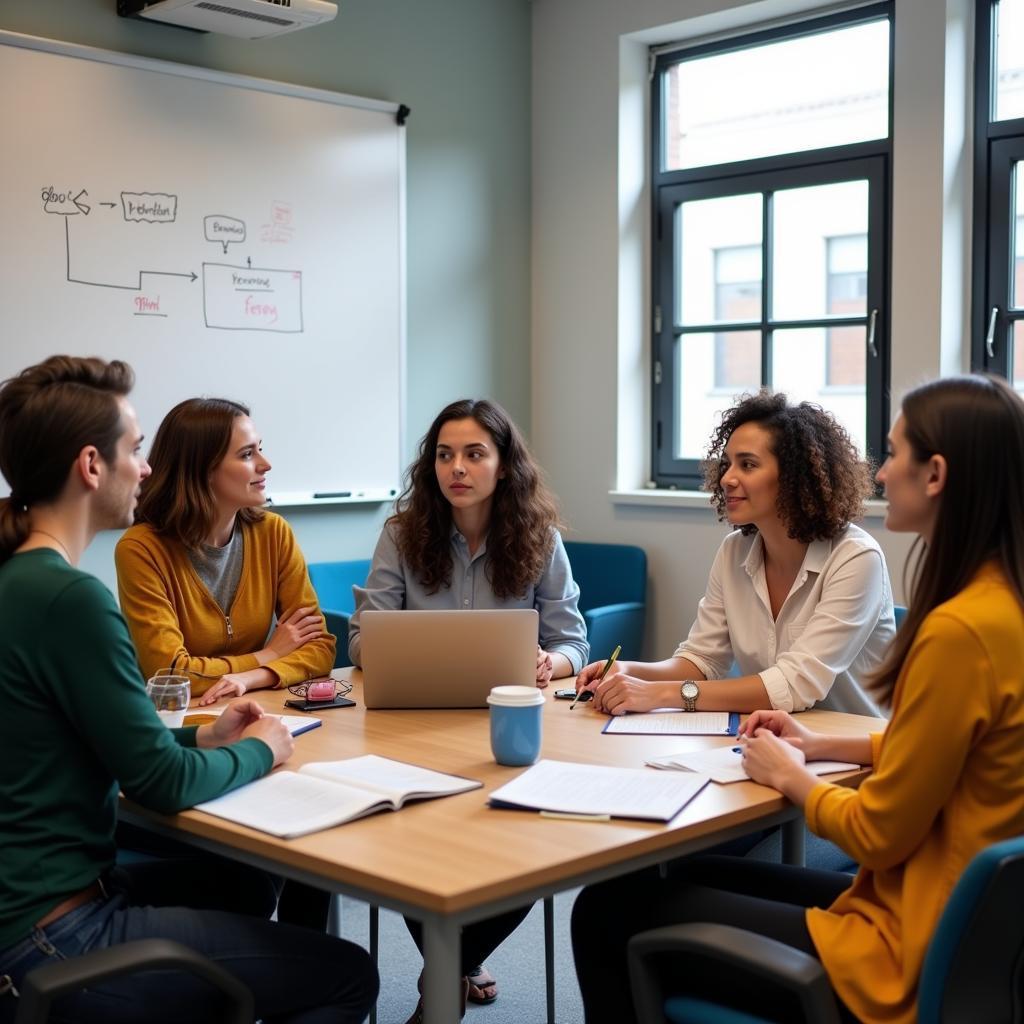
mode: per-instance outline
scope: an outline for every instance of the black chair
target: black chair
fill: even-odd
[[[926,956],[919,983],[918,1024],[952,1024],[1024,1021],[1024,851],[1024,836],[997,843],[976,855],[959,880],[939,921]],[[828,976],[818,960],[771,939],[728,926],[696,923],[656,929],[631,938],[628,951],[630,976],[639,1024],[765,1024],[772,1019],[752,1015],[713,1001],[673,995],[662,987],[665,956],[686,955],[689,973],[699,969],[700,960],[714,960],[729,965],[736,990],[769,981],[792,994],[801,1007],[804,1020],[813,1024],[838,1024],[839,1016]]]
[[[52,1004],[58,999],[86,986],[122,975],[144,970],[174,970],[191,973],[206,980],[210,986],[224,997],[224,1008],[217,1018],[227,1024],[252,1024],[254,1017],[254,1000],[248,988],[234,976],[195,951],[175,942],[162,939],[144,939],[95,951],[82,956],[43,965],[28,973],[21,984],[15,1024],[43,1024],[48,1018]],[[145,1007],[139,1007],[140,1020],[146,1017]]]

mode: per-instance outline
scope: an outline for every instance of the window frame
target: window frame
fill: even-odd
[[[762,331],[761,382],[770,379],[771,331],[795,327],[839,326],[869,321],[872,309],[878,309],[874,335],[877,356],[868,357],[866,382],[867,446],[869,457],[879,461],[884,448],[889,413],[891,261],[891,232],[894,4],[890,0],[847,11],[699,45],[652,54],[650,124],[652,248],[651,279],[652,344],[651,385],[651,477],[657,486],[673,489],[701,487],[701,460],[676,458],[672,443],[677,434],[679,412],[675,388],[677,336],[709,331],[709,325],[681,327],[675,323],[677,307],[674,214],[678,202],[784,188],[830,184],[865,177],[869,179],[869,238],[875,241],[868,263],[868,304],[864,317],[807,319],[796,321],[770,320],[772,230],[770,204],[765,203],[762,245],[766,260],[762,274],[761,320],[713,326],[712,331],[722,327]],[[679,170],[663,170],[664,139],[664,71],[680,61],[816,34],[883,18],[889,20],[889,135],[878,140]]]
[[[1010,263],[1016,225],[1012,213],[1013,165],[1024,160],[1024,117],[999,121],[993,120],[995,97],[995,60],[996,24],[993,14],[999,0],[976,0],[974,146],[974,182],[971,341],[971,370],[993,373],[1012,380],[1012,337],[1015,323],[1024,321],[1024,302],[1014,309]]]

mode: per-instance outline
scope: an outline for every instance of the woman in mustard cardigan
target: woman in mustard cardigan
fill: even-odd
[[[840,1002],[843,1019],[871,1024],[912,1024],[916,1019],[918,981],[928,944],[953,887],[972,858],[985,846],[1024,833],[1024,480],[1024,401],[1002,380],[975,376],[941,379],[908,393],[890,434],[890,454],[878,474],[888,501],[886,524],[892,530],[917,533],[924,546],[915,566],[910,610],[873,682],[874,695],[893,710],[886,732],[860,738],[816,735],[784,711],[754,711],[741,730],[744,766],[754,780],[777,789],[803,808],[809,828],[840,846],[862,865],[856,877],[719,856],[683,860],[683,874],[645,872],[583,890],[573,913],[573,944],[588,1023],[634,1021],[626,974],[625,943],[633,933],[688,920],[729,924],[773,938],[820,959]],[[738,1009],[792,1020],[792,1008],[763,984],[744,991],[734,979],[701,963],[699,971],[676,959],[665,967],[672,992],[730,997]],[[870,765],[873,772],[857,791],[822,781],[803,766],[813,759],[836,759]]]
[[[256,689],[289,685],[329,673],[334,663],[335,639],[327,633],[301,552],[286,521],[260,507],[265,504],[265,477],[271,466],[261,452],[261,441],[245,406],[223,399],[187,399],[169,412],[157,430],[150,456],[153,473],[143,484],[134,526],[122,536],[115,553],[120,601],[145,677],[172,664],[190,676],[193,693],[205,704]]]
[[[285,686],[328,674],[334,664],[335,638],[327,633],[303,556],[286,521],[265,510],[265,476],[271,467],[261,450],[261,441],[245,405],[222,399],[189,399],[172,408],[158,428],[149,458],[153,472],[143,484],[133,527],[127,530],[115,549],[120,602],[144,677],[172,664],[189,675],[194,693],[206,704],[261,688]],[[290,881],[284,885],[278,907],[278,920],[323,930],[327,923],[330,894]],[[136,831],[121,828],[119,845],[161,855],[169,852]]]

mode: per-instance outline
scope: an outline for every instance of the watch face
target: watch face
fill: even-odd
[[[688,682],[683,685],[681,692],[685,698],[696,698],[699,694],[699,688],[694,682]]]

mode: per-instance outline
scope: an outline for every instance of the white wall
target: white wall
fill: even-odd
[[[533,440],[576,538],[635,543],[647,549],[651,566],[647,655],[667,656],[688,628],[725,528],[714,520],[704,498],[642,492],[635,498],[621,492],[642,488],[649,475],[648,193],[645,186],[647,58],[649,44],[708,35],[821,7],[806,0],[630,0],[535,0],[533,8]],[[966,369],[970,190],[968,57],[971,44],[969,0],[896,0],[894,99],[892,390],[894,396],[925,377]],[[883,543],[898,600],[902,599],[902,568],[910,540],[884,533],[878,509],[865,525]]]

